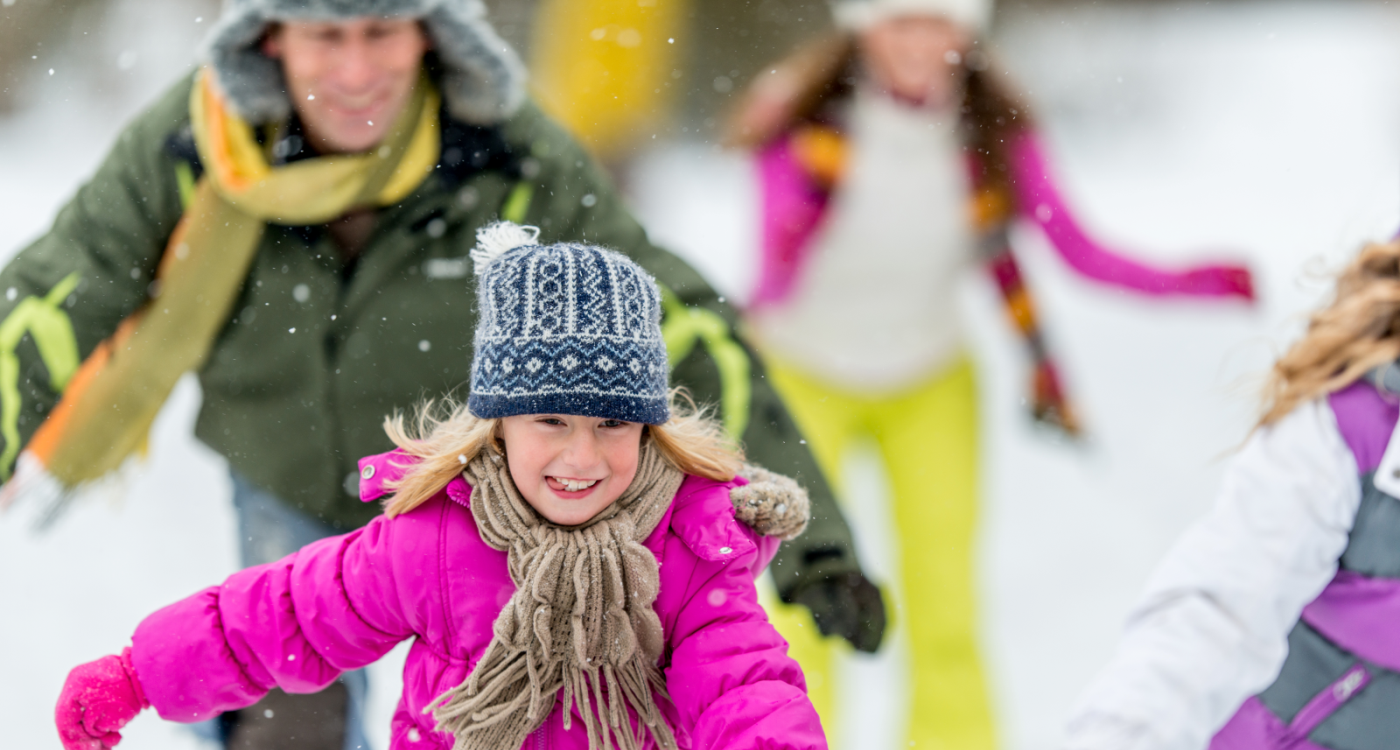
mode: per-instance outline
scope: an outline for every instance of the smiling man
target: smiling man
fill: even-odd
[[[651,244],[593,161],[527,99],[522,65],[486,21],[480,0],[232,0],[207,42],[206,62],[128,127],[94,177],[60,213],[53,228],[0,271],[0,474],[9,496],[59,498],[117,468],[144,443],[151,422],[182,373],[197,371],[204,393],[196,436],[229,460],[244,564],[269,563],[318,538],[358,528],[381,511],[358,501],[357,458],[391,448],[380,426],[386,414],[456,388],[470,376],[475,285],[469,255],[478,228],[500,217],[540,227],[542,241],[583,241],[616,248],[644,266],[663,287],[666,337],[675,382],[712,405],[755,462],[800,479],[811,491],[815,516],[805,536],[784,546],[773,566],[779,594],[812,608],[821,627],[872,650],[885,624],[879,592],[860,574],[847,527],[796,429],[747,346],[732,336],[734,313],[689,265]],[[342,748],[364,744],[355,719],[363,680],[352,677],[316,695],[271,694],[264,703],[220,720],[230,747]],[[304,694],[320,685],[286,686]]]
[[[280,61],[290,96],[313,149],[321,153],[351,153],[365,151],[384,140],[397,114],[406,108],[422,68],[423,55],[431,46],[428,36],[416,19],[386,18],[362,18],[339,22],[323,21],[283,22],[268,29],[261,47],[265,56]]]

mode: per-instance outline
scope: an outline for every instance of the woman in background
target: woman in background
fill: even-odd
[[[1154,269],[1097,244],[1076,224],[1052,180],[1026,105],[1014,96],[983,45],[992,10],[990,0],[841,0],[833,6],[838,31],[771,67],[749,90],[731,127],[730,141],[755,152],[763,200],[760,277],[747,315],[754,337],[769,357],[774,383],[784,395],[825,470],[839,488],[842,459],[856,439],[875,441],[887,471],[901,553],[898,605],[911,647],[912,707],[908,739],[912,747],[972,749],[995,747],[993,717],[976,639],[973,544],[978,504],[979,427],[975,375],[964,350],[954,291],[963,271],[984,264],[997,281],[1007,311],[1026,342],[1034,364],[1032,408],[1036,419],[1077,435],[1080,426],[1066,399],[1007,238],[1013,221],[1026,220],[1039,225],[1068,264],[1083,276],[1144,295],[1253,298],[1251,276],[1239,265],[1211,265],[1182,270]],[[775,616],[809,678],[809,690],[829,729],[834,717],[829,647],[816,640],[795,609]]]

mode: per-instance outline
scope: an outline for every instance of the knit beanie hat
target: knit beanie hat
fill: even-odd
[[[837,27],[858,32],[884,20],[904,15],[943,16],[960,25],[978,32],[985,32],[990,26],[993,8],[993,0],[832,0],[832,11]]]
[[[205,41],[202,56],[213,69],[234,110],[252,124],[283,120],[293,111],[280,62],[264,55],[259,44],[270,23],[282,21],[337,21],[369,16],[419,19],[427,31],[444,72],[439,83],[450,113],[463,121],[480,125],[496,124],[513,114],[524,101],[525,68],[514,50],[500,38],[487,20],[483,0],[225,0],[223,13]]]
[[[537,245],[538,229],[500,221],[478,231],[478,245],[471,253],[478,279],[479,321],[475,332],[469,410],[481,419],[528,414],[567,414],[660,425],[669,419],[667,353],[660,329],[660,293],[654,280],[630,258],[604,248],[572,243]]]

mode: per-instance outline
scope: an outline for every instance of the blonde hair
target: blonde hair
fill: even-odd
[[[1373,368],[1400,357],[1400,241],[1369,244],[1337,277],[1334,301],[1311,316],[1307,333],[1274,364],[1265,387],[1263,413],[1258,426],[1267,426],[1283,418],[1301,403],[1345,388]]]
[[[386,418],[384,424],[385,433],[404,452],[421,460],[409,466],[402,479],[387,484],[395,493],[384,502],[386,515],[393,517],[414,509],[442,490],[450,481],[460,475],[468,463],[486,451],[504,457],[506,449],[501,436],[500,419],[483,419],[471,414],[466,405],[449,400],[438,402],[430,400],[419,406],[411,423],[400,412]],[[743,451],[723,430],[721,426],[682,389],[673,389],[670,400],[671,417],[665,424],[644,426],[643,441],[649,436],[665,460],[681,472],[720,481],[730,481],[743,466]]]

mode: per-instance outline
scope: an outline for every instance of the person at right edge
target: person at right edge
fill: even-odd
[[[1400,240],[1366,246],[1339,274],[1332,302],[1312,315],[1306,333],[1274,365],[1265,386],[1262,417],[1226,472],[1214,507],[1178,540],[1155,570],[1129,619],[1116,653],[1079,701],[1062,748],[1070,750],[1387,750],[1400,746],[1400,428]]]
[[[892,599],[911,651],[909,747],[978,750],[995,747],[995,723],[978,647],[973,562],[978,499],[979,427],[975,373],[964,352],[955,291],[966,270],[981,265],[995,278],[1007,312],[1024,339],[1035,371],[1030,401],[1036,418],[1075,436],[1081,425],[1067,400],[1007,236],[1017,221],[1038,226],[1071,269],[1090,279],[1148,296],[1253,300],[1250,271],[1230,263],[1174,270],[1151,267],[1098,244],[1076,223],[1050,174],[1029,107],[1013,93],[982,39],[992,16],[991,0],[839,0],[832,5],[838,31],[765,68],[740,105],[728,140],[754,152],[762,199],[762,255],[747,320],[775,384],[838,489],[843,456],[858,439],[876,442],[891,486],[891,512],[900,542],[900,587]],[[832,687],[830,645],[810,637],[804,612],[779,606],[773,618],[793,646],[829,735],[842,737]]]

